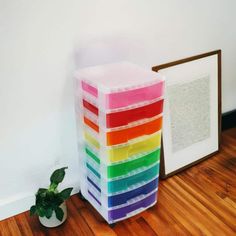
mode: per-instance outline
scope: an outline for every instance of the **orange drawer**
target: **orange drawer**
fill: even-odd
[[[108,131],[106,135],[107,139],[107,145],[114,145],[127,142],[128,141],[132,139],[137,138],[141,136],[148,135],[152,134],[156,132],[162,128],[162,117],[160,117],[147,123],[132,127],[126,129],[109,132]]]
[[[105,135],[105,142],[104,144],[109,146],[114,145],[125,143],[129,141],[130,140],[143,136],[152,134],[162,129],[162,116],[158,116],[160,117],[151,120],[145,123],[130,127],[116,130],[109,131],[105,131],[101,129],[94,123],[90,120],[88,118],[84,117],[84,123],[98,133],[99,136],[97,138],[100,136],[104,137]],[[104,140],[104,138],[101,139]]]

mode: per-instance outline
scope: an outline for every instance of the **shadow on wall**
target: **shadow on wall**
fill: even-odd
[[[128,61],[133,62],[138,64],[141,57],[140,55],[145,55],[143,43],[139,40],[129,37],[126,38],[122,37],[109,37],[105,38],[99,38],[91,40],[88,42],[80,43],[75,49],[75,59],[76,69],[91,66],[116,62],[121,61]]]

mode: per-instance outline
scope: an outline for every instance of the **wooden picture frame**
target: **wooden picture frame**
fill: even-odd
[[[166,76],[166,86],[163,119],[163,134],[162,141],[161,162],[160,177],[164,179],[173,175],[210,157],[218,152],[220,147],[221,125],[221,50],[217,50],[160,65],[151,67],[153,71],[159,72]]]

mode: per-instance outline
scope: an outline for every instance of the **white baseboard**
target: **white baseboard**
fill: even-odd
[[[9,198],[6,200],[0,201],[0,221],[10,217],[21,213],[29,210],[31,206],[35,203],[35,197],[34,193],[26,193],[22,194],[16,195],[13,197]],[[79,185],[78,183],[74,184],[76,183],[68,185],[70,186],[74,186],[72,193],[72,195],[78,193],[80,189],[79,190]]]

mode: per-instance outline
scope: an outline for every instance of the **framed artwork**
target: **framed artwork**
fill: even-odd
[[[154,66],[152,70],[163,74],[166,78],[166,85],[163,118],[163,125],[162,148],[160,177],[166,178],[215,154],[219,151],[221,127],[221,50],[217,50],[199,55],[172,62],[165,64]]]

